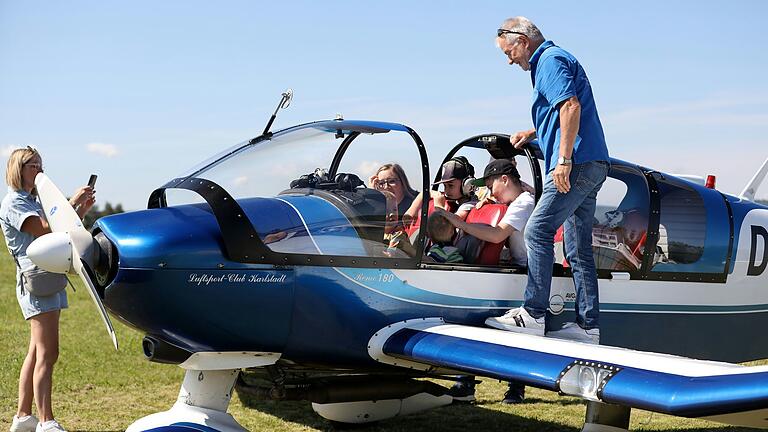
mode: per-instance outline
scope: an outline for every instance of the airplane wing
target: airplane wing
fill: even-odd
[[[369,354],[379,362],[428,371],[447,369],[504,380],[515,380],[532,386],[609,404],[615,404],[683,417],[700,418],[740,426],[768,428],[768,366],[747,367],[728,363],[697,360],[674,356],[509,332],[495,329],[446,324],[439,318],[425,318],[393,324],[376,333],[369,342]]]

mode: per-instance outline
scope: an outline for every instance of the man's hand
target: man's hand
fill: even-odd
[[[518,132],[510,136],[510,142],[515,149],[520,149],[522,146],[536,138],[536,133],[535,129],[530,129],[532,130],[522,131]]]
[[[447,199],[446,198],[445,194],[438,192],[433,196],[434,204],[434,208],[448,209]]]
[[[555,168],[552,175],[554,184],[559,192],[564,194],[569,192],[571,187],[569,179],[570,173],[571,173],[572,165],[562,165],[558,164]]]

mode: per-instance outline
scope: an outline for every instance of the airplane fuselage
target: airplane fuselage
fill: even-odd
[[[212,351],[256,351],[281,353],[283,358],[298,362],[340,367],[376,366],[366,351],[367,342],[375,331],[398,321],[426,317],[442,317],[448,322],[482,327],[484,319],[521,305],[527,277],[524,271],[460,267],[397,269],[259,265],[231,262],[222,255],[216,226],[208,212],[199,206],[157,209],[101,219],[98,227],[114,239],[121,254],[120,268],[113,283],[106,289],[106,306],[124,321],[148,334],[191,352]],[[615,271],[600,278],[601,344],[701,358],[738,362],[768,357],[768,344],[756,339],[754,329],[768,325],[768,291],[765,287],[767,209],[753,203],[740,203],[730,196],[733,213],[734,234],[729,271],[720,282],[685,280],[651,280],[630,278],[629,274]],[[573,320],[574,283],[567,273],[552,278],[549,326],[558,326],[564,321]],[[149,221],[154,221],[142,234],[122,235],[123,230]]]

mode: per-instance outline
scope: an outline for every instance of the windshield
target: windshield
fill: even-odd
[[[215,182],[238,201],[266,246],[276,252],[285,253],[408,258],[416,255],[415,249],[403,230],[402,218],[424,187],[425,174],[428,169],[423,150],[407,128],[397,124],[347,121],[325,121],[299,126],[278,132],[268,139],[228,149],[202,169],[189,171],[190,176]],[[190,191],[169,189],[167,195],[168,206],[201,202],[200,197]]]

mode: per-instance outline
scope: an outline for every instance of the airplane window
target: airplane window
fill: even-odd
[[[654,263],[653,271],[689,271],[682,265],[695,263],[703,256],[707,232],[707,212],[701,196],[691,187],[685,183],[674,180],[660,178],[658,182],[660,197],[660,215],[659,238]]]
[[[647,183],[642,173],[632,167],[613,165],[598,195],[593,228],[593,250],[596,267],[602,270],[632,272],[640,269],[644,251],[649,219],[649,197]],[[564,246],[560,245],[556,250],[564,261]],[[556,239],[562,242],[562,232],[558,231]],[[556,262],[564,262],[557,259]]]
[[[348,153],[355,157],[345,157],[335,176],[329,173],[334,155],[350,131],[331,130],[326,127],[310,127],[276,135],[270,140],[228,151],[219,160],[204,168],[194,176],[217,183],[235,198],[266,246],[276,252],[294,254],[408,258],[415,255],[415,250],[402,232],[399,216],[407,210],[416,190],[421,190],[423,184],[419,153],[412,137],[404,131],[373,128],[357,137],[350,146]],[[188,191],[169,189],[166,196],[169,206],[201,203],[199,196]],[[372,184],[368,181],[380,166],[389,162],[398,162],[403,169],[399,174],[395,169],[384,170]]]
[[[328,168],[334,151],[340,143],[332,134],[314,129],[305,129],[300,131],[282,136],[251,146],[244,144],[240,150],[203,170],[198,176],[213,181],[228,191],[234,198],[271,197],[290,187],[290,182],[300,176],[314,171],[318,168]],[[180,199],[186,199],[189,195],[179,195],[180,201],[169,201],[169,205],[187,204]],[[229,149],[218,157],[234,152]],[[217,158],[211,158],[208,162],[213,162]]]
[[[367,248],[372,255],[405,258],[414,256],[416,251],[406,230],[408,223],[408,213],[417,195],[423,190],[424,182],[420,161],[414,141],[407,133],[389,133],[375,135],[363,134],[357,137],[345,151],[339,163],[338,173],[355,173],[363,182],[368,194],[382,197],[384,208],[376,215],[371,215],[366,220],[366,225],[369,229]],[[419,208],[412,211],[418,212]]]
[[[338,172],[355,174],[365,182],[365,186],[378,190],[393,193],[397,202],[398,219],[407,212],[416,196],[423,188],[422,170],[416,147],[412,139],[409,135],[401,133],[389,133],[373,135],[362,134],[355,139],[347,149],[339,163]]]
[[[653,263],[652,271],[658,273],[669,272],[673,273],[716,274],[724,273],[729,243],[729,222],[727,209],[719,192],[696,187],[684,181],[659,175],[657,179],[660,198],[660,214],[659,237]]]

